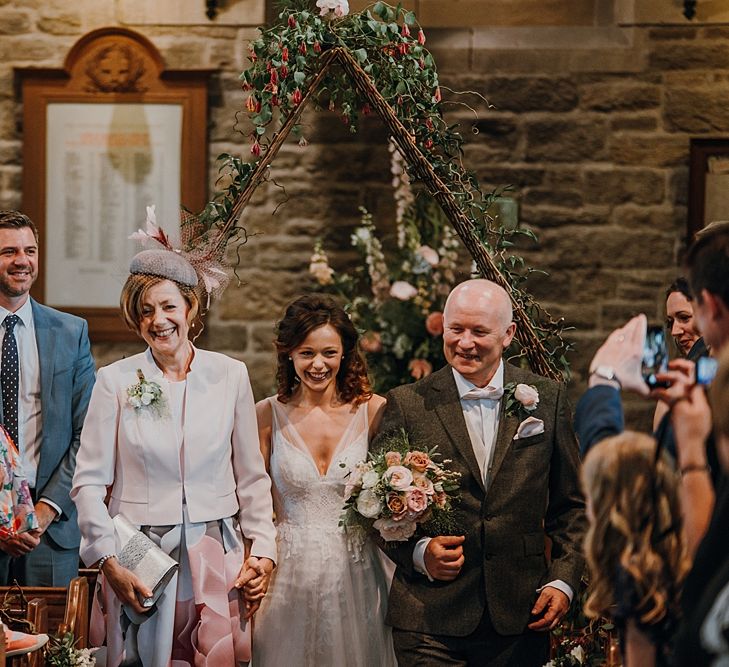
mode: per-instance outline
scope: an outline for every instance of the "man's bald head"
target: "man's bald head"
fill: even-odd
[[[448,311],[456,307],[469,306],[494,313],[505,328],[513,321],[513,312],[510,297],[504,289],[492,281],[485,279],[472,279],[457,285],[448,296],[444,309],[444,319],[448,319]]]
[[[489,382],[498,368],[504,350],[511,344],[516,328],[512,320],[513,314],[509,296],[505,290],[493,282],[485,279],[473,279],[460,284],[453,289],[448,298],[444,310],[444,354],[449,364],[465,378],[477,386],[483,387]]]

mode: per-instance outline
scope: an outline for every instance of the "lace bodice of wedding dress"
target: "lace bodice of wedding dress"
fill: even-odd
[[[373,665],[395,665],[390,630],[384,624],[388,585],[378,550],[372,543],[357,546],[351,545],[339,523],[347,474],[356,463],[366,458],[368,425],[367,403],[358,407],[340,440],[326,474],[321,475],[305,442],[288,418],[286,408],[271,397],[273,423],[270,465],[278,534],[278,562],[269,591],[256,618],[252,666],[258,667],[301,666],[322,667],[341,665],[369,667]]]

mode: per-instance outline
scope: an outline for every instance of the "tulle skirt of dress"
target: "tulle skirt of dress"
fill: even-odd
[[[250,657],[250,627],[242,618],[243,607],[239,592],[233,586],[243,562],[243,543],[238,525],[230,517],[223,520],[158,527],[142,527],[143,531],[181,565],[156,604],[156,609],[140,624],[132,623],[122,609],[120,602],[103,577],[99,577],[92,611],[90,638],[92,646],[106,645],[106,666],[113,667],[130,665],[146,667],[231,667],[246,663]]]
[[[254,620],[252,667],[387,667],[396,665],[392,644],[391,630],[384,623],[389,585],[377,547],[368,542],[360,549],[349,549],[342,530],[332,526],[312,527],[284,524],[278,526],[279,561],[267,594]]]

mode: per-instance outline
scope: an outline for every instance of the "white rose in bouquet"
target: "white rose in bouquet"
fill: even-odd
[[[415,532],[417,523],[414,521],[397,521],[385,518],[381,518],[374,522],[373,527],[377,529],[383,539],[388,542],[393,541],[407,541]]]
[[[368,489],[373,488],[377,484],[379,480],[379,476],[377,472],[372,470],[365,473],[362,477],[362,485],[363,489]]]
[[[369,518],[376,518],[381,512],[383,508],[382,502],[372,490],[368,489],[364,489],[358,496],[356,504],[357,511],[363,516]]]
[[[534,386],[523,384],[517,384],[514,393],[514,398],[521,403],[524,408],[529,411],[535,410],[539,402],[539,394]]]

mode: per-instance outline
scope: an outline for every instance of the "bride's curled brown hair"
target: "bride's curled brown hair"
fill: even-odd
[[[349,317],[342,307],[331,297],[319,294],[310,294],[298,298],[288,305],[282,318],[278,324],[276,336],[278,397],[284,404],[291,397],[298,383],[293,363],[290,358],[291,352],[300,345],[313,330],[325,325],[331,325],[338,333],[342,341],[343,357],[336,379],[336,386],[339,399],[346,403],[360,404],[372,397],[372,388],[368,377],[366,364],[358,345],[359,336]]]

